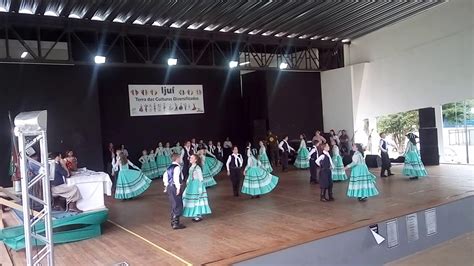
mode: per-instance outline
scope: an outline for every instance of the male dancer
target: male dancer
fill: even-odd
[[[284,172],[286,171],[288,167],[288,163],[289,155],[291,151],[295,151],[288,143],[288,136],[286,135],[280,143],[279,146],[279,148],[282,152],[281,161],[282,167],[282,171]]]
[[[278,139],[279,138],[270,131],[268,131],[267,141],[267,145],[269,153],[271,165],[274,167],[276,167],[278,166],[279,156]]]
[[[183,209],[182,193],[181,189],[181,185],[183,181],[183,176],[181,172],[180,161],[180,155],[175,153],[172,156],[172,163],[167,169],[163,176],[163,181],[165,188],[165,192],[167,193],[168,197],[171,207],[171,226],[173,230],[186,228],[180,222],[180,217],[182,213]]]
[[[381,159],[382,161],[381,172],[380,176],[383,177],[391,176],[393,175],[391,172],[391,164],[390,159],[388,153],[387,145],[388,145],[386,140],[385,139],[386,135],[385,133],[381,133],[380,135],[381,139],[380,140],[379,147],[381,151]],[[386,171],[388,175],[385,174]]]
[[[310,151],[309,153],[310,173],[310,184],[317,184],[318,182],[318,176],[319,168],[317,164],[316,163],[317,158],[319,158],[319,154],[318,150],[319,142],[315,141],[313,141],[313,146]]]
[[[191,165],[189,160],[191,156],[195,153],[194,150],[191,145],[192,145],[190,141],[186,141],[185,145],[181,152],[181,162],[183,165],[183,171],[184,181],[188,180],[186,179],[188,178],[190,165]]]
[[[232,183],[233,192],[235,198],[239,196],[239,191],[240,181],[242,178],[242,173],[243,159],[242,155],[238,153],[238,149],[235,145],[233,148],[233,152],[228,158],[226,164],[227,171],[227,175],[231,177],[230,178]]]

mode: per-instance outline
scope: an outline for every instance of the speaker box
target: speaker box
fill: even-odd
[[[419,114],[419,124],[420,128],[432,128],[436,127],[436,122],[435,109],[433,108],[424,108],[418,110]]]
[[[381,166],[381,157],[378,155],[367,155],[365,159],[366,165],[367,163],[368,168],[377,168]]]
[[[438,147],[437,128],[420,128],[420,153],[422,161],[425,165],[439,165],[439,151]]]

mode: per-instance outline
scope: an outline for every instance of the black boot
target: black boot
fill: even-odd
[[[333,198],[333,194],[332,190],[329,190],[329,201],[333,201],[336,199]]]
[[[326,189],[319,189],[321,190],[320,195],[320,201],[325,202],[327,202],[327,200],[325,196],[326,192]]]
[[[172,219],[172,229],[176,230],[179,229],[183,229],[187,227],[181,224],[180,225],[180,221],[179,216],[174,216]]]
[[[385,170],[382,170],[380,176],[381,177],[383,178],[388,176],[385,174]]]
[[[388,176],[393,176],[394,175],[389,168],[388,172]]]

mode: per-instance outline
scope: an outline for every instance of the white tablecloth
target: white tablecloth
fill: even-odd
[[[71,177],[67,179],[68,185],[76,185],[81,193],[81,199],[77,203],[77,207],[83,211],[87,211],[105,208],[104,199],[104,194],[111,196],[112,182],[108,174],[103,172],[97,172],[85,169],[80,169],[76,172],[73,172]]]

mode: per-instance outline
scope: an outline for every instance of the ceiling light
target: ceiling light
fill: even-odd
[[[261,30],[259,29],[256,29],[251,31],[248,33],[252,35],[258,34]]]
[[[228,26],[225,27],[219,30],[221,32],[228,32],[229,31],[234,27]]]
[[[206,31],[212,31],[216,29],[216,28],[220,26],[217,24],[216,25],[212,24],[203,29]]]
[[[306,34],[304,35],[303,35],[297,38],[301,39],[305,39],[309,37],[310,36]]]
[[[247,31],[247,28],[240,28],[237,30],[233,32],[239,34],[246,32],[244,31]]]
[[[297,36],[299,34],[294,33],[296,34],[291,34],[286,37],[288,38],[293,38]]]
[[[169,66],[172,66],[177,65],[177,59],[175,58],[169,58],[167,62]]]
[[[348,43],[352,41],[349,39],[344,39],[343,38],[342,43]]]
[[[22,8],[24,9],[20,9],[19,12],[19,13],[26,14],[34,14],[34,13],[31,9],[27,8]]]
[[[185,21],[182,22],[178,21],[173,23],[170,25],[170,27],[175,28],[180,28],[187,22]]]
[[[44,14],[44,16],[50,16],[57,17],[60,15],[54,11],[48,10],[50,11],[46,11]]]
[[[267,31],[262,34],[264,36],[268,36],[274,33],[272,32],[274,31]]]
[[[236,61],[230,61],[229,63],[229,67],[232,68],[234,68],[238,66],[238,62]]]
[[[132,24],[142,25],[145,24],[146,21],[144,21],[140,19],[136,19]]]
[[[287,32],[281,32],[277,34],[276,33],[275,37],[281,37],[287,34],[285,33]]]
[[[330,37],[325,37],[321,39],[321,40],[325,41],[330,39]]]
[[[124,21],[120,18],[118,17],[114,19],[113,18],[113,22],[120,23],[124,23]]]
[[[160,26],[160,27],[165,25],[169,20],[170,19],[159,19],[155,21],[155,23],[154,21],[152,25],[155,26]]]
[[[104,64],[106,60],[106,57],[102,56],[95,56],[94,60],[96,64]]]
[[[248,65],[251,63],[248,61],[244,62],[243,62],[239,64],[241,66]]]
[[[79,19],[82,17],[80,16],[79,15],[75,13],[71,13],[68,17],[70,18]]]
[[[5,8],[7,7],[2,6],[0,6],[0,12],[7,12],[9,11]]]
[[[334,39],[330,40],[334,42],[339,40],[339,38],[332,38]]]
[[[27,53],[26,51],[22,53],[20,57],[22,58],[26,58],[27,54],[28,56],[28,51]]]
[[[104,21],[105,19],[105,18],[99,15],[94,15],[91,19],[91,20],[98,21]]]
[[[314,40],[315,40],[319,38],[321,36],[316,36],[318,35],[314,36],[309,39]]]
[[[284,69],[288,68],[288,64],[284,62],[280,63],[279,67],[280,69]]]
[[[204,23],[194,23],[189,26],[188,25],[188,29],[195,30],[200,28]]]

